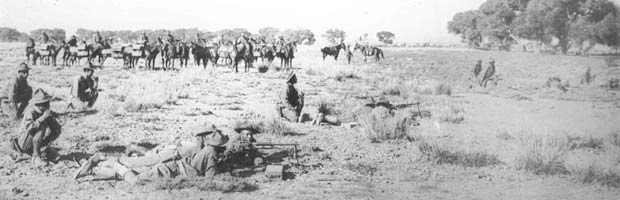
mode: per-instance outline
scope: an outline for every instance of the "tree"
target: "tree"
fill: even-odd
[[[346,34],[343,30],[337,29],[328,29],[325,34],[322,35],[323,37],[327,39],[330,43],[335,44],[346,38]]]
[[[395,38],[395,34],[391,32],[387,31],[379,31],[381,32],[377,32],[376,35],[379,41],[385,43],[386,45],[389,44],[393,44],[393,39]]]
[[[31,37],[36,40],[41,37],[43,32],[47,32],[46,33],[50,39],[50,40],[57,41],[63,41],[67,38],[66,37],[64,29],[54,28],[55,29],[40,28],[42,29],[38,29],[31,31]]]
[[[479,12],[480,11],[473,10],[469,11],[455,14],[452,21],[448,22],[448,29],[450,33],[456,34],[461,36],[462,41],[467,43],[471,47],[479,47],[483,39],[479,29],[478,28],[478,22],[482,16]]]
[[[287,29],[280,33],[285,39],[287,41],[293,41],[298,44],[302,44],[311,45],[316,41],[314,37],[314,33],[308,29]]]
[[[280,30],[276,28],[272,27],[266,27],[259,29],[259,35],[262,37],[259,39],[263,39],[267,42],[270,43],[274,43],[276,39],[276,37],[280,32]]]
[[[0,27],[0,41],[5,42],[10,42],[23,41],[22,34],[22,33],[17,30],[17,29],[5,27]]]

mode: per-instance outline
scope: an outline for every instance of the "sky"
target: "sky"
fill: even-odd
[[[303,28],[313,30],[318,43],[325,40],[320,36],[328,29],[337,28],[346,31],[348,41],[368,33],[370,41],[376,40],[376,32],[386,30],[395,33],[397,43],[433,42],[442,43],[452,43],[460,41],[457,36],[449,34],[446,27],[455,13],[478,8],[485,0],[306,0],[302,1],[294,0],[170,0],[163,1],[154,0],[0,0],[0,27],[10,27],[26,33],[38,28],[64,28],[68,35],[73,34],[79,27],[94,30],[126,30],[196,28],[202,30],[215,31],[227,28],[245,28],[254,33],[263,27],[275,27],[281,29],[294,28]]]

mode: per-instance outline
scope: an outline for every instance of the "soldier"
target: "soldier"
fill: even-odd
[[[84,105],[88,107],[88,108],[92,108],[98,97],[98,91],[99,93],[98,84],[98,77],[93,75],[94,73],[94,68],[90,62],[89,62],[87,67],[83,67],[84,74],[76,78],[71,88],[71,96],[73,97],[74,101],[67,106],[69,107],[73,107],[73,102],[79,105],[79,108],[84,108]]]
[[[282,50],[280,49],[283,49],[284,45],[286,45],[286,42],[283,36],[279,36],[279,40],[276,43],[277,50],[278,52]]]
[[[167,34],[168,39],[167,40],[168,44],[173,44],[174,42],[175,41],[173,36],[171,32],[169,30]]]
[[[142,35],[141,39],[143,44],[146,46],[146,45],[149,41],[148,37],[147,36],[146,32],[143,32]]]
[[[475,77],[479,77],[478,76],[480,73],[482,69],[482,60],[478,60],[473,70],[473,73]]]
[[[190,177],[197,176],[213,177],[216,173],[217,169],[218,153],[223,152],[223,145],[228,142],[228,136],[224,135],[212,123],[207,123],[195,130],[196,141],[192,145],[181,148],[158,152],[149,151],[145,156],[137,157],[108,158],[104,155],[96,154],[77,170],[73,176],[76,180],[82,177],[91,175],[100,178],[109,178],[122,177],[123,180],[133,183],[143,180],[150,180],[158,178]]]
[[[43,160],[47,159],[47,151],[52,142],[57,139],[61,132],[61,126],[57,121],[54,112],[50,110],[50,104],[51,98],[47,93],[40,89],[37,89],[30,101],[31,106],[29,106],[25,112],[19,131],[19,138],[11,138],[11,147],[15,152],[19,154],[18,157],[25,155],[31,155],[33,163],[37,165],[46,164],[48,163]]]
[[[289,121],[294,122],[301,122],[301,112],[304,106],[304,94],[302,91],[300,94],[294,85],[297,83],[297,79],[295,73],[292,73],[287,80],[287,87],[283,91],[280,97],[282,100],[277,105],[277,113],[283,118]]]
[[[68,45],[72,47],[76,47],[78,42],[75,35],[72,35],[70,40],[68,41]]]
[[[25,48],[30,49],[34,49],[35,45],[36,45],[34,40],[33,38],[29,38],[28,41],[27,47]]]
[[[42,34],[41,38],[39,39],[41,40],[43,44],[47,44],[49,41],[49,37],[46,33],[45,30]]]
[[[29,85],[27,80],[29,73],[30,69],[26,63],[20,63],[20,64],[17,70],[18,74],[15,78],[10,79],[6,89],[6,102],[3,102],[3,111],[7,114],[14,120],[19,119],[22,115],[32,97],[32,89]]]
[[[495,74],[496,69],[495,68],[495,62],[493,58],[491,58],[489,62],[489,65],[486,70],[482,80],[480,84],[481,86],[486,87],[487,83],[491,77]]]
[[[96,35],[94,37],[94,43],[97,44],[102,44],[102,36],[101,36],[99,31],[96,31]]]
[[[349,65],[351,62],[351,60],[353,56],[353,54],[351,50],[351,46],[349,45],[347,45],[345,49],[346,53],[347,61]]]

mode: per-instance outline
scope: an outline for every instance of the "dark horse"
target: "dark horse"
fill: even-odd
[[[215,48],[211,47],[204,47],[196,43],[192,42],[190,43],[191,47],[191,52],[197,65],[200,65],[201,61],[203,64],[203,69],[204,67],[205,69],[208,64],[209,60],[213,63],[213,66],[215,66],[215,60],[214,62],[215,54]]]
[[[254,55],[253,46],[250,42],[240,42],[242,43],[238,43],[233,46],[233,50],[235,53],[233,68],[234,68],[235,72],[238,72],[238,65],[240,61],[244,61],[244,72],[248,72],[252,65],[254,59]]]
[[[33,64],[36,65],[36,60],[40,58],[41,62],[40,63],[44,65],[51,65],[56,66],[56,59],[59,53],[62,49],[64,45],[60,45],[56,46],[55,44],[48,44],[45,49],[42,49],[38,51],[35,51],[35,55],[34,57]]]
[[[174,60],[178,58],[180,61],[180,66],[184,66],[183,65],[187,66],[187,62],[189,57],[189,47],[178,42],[175,44],[166,44],[164,48],[163,55],[164,63],[163,67],[166,71],[171,64],[172,69],[174,69]]]
[[[275,46],[271,45],[264,45],[260,48],[257,48],[258,51],[261,58],[261,62],[264,63],[264,59],[266,58],[269,63],[272,63],[275,57],[276,52],[275,51]]]
[[[296,42],[290,42],[282,46],[277,50],[276,55],[278,57],[281,59],[281,68],[285,69],[283,68],[289,67],[289,69],[292,69],[292,61],[294,57],[294,53],[296,50]]]
[[[88,59],[89,62],[96,58],[99,65],[102,65],[105,60],[105,56],[103,52],[103,50],[107,49],[111,49],[111,45],[107,42],[104,42],[100,43],[92,44],[88,45],[87,49],[90,51]]]
[[[368,55],[369,56],[374,56],[376,62],[380,61],[380,59],[384,59],[383,51],[380,49],[376,47],[372,47],[361,45],[360,45],[356,43],[354,49],[354,50],[358,50],[359,49],[364,56],[364,60],[366,63]]]
[[[155,60],[157,55],[160,51],[161,47],[157,44],[154,44],[150,45],[146,44],[148,45],[144,45],[136,52],[132,52],[132,53],[129,58],[130,62],[128,67],[133,68],[138,64],[139,59],[145,59],[145,69],[150,70],[154,69],[155,65]]]
[[[327,56],[334,56],[334,59],[337,61],[339,54],[341,49],[345,49],[346,47],[344,43],[340,43],[339,45],[329,47],[325,47],[321,49],[323,60],[324,61]]]

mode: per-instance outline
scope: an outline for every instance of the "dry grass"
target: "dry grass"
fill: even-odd
[[[437,95],[445,95],[450,96],[452,93],[452,89],[451,85],[450,85],[446,83],[440,83],[435,86],[434,94]]]
[[[145,79],[135,78],[123,87],[118,89],[120,95],[124,96],[123,108],[128,112],[136,112],[145,111],[153,109],[159,109],[168,104],[175,104],[179,99],[188,98],[188,93],[182,89],[185,84],[171,79],[158,81],[150,79]]]
[[[268,118],[267,118],[258,125],[261,132],[278,136],[285,136],[290,134],[293,133],[292,129],[288,126],[286,122],[281,119],[277,117],[270,117]]]
[[[329,101],[325,99],[321,99],[318,104],[317,106],[318,108],[318,112],[323,114],[326,115],[332,115],[337,114],[334,108],[335,106],[335,104],[331,101]]]
[[[458,165],[466,167],[481,167],[499,164],[501,163],[496,155],[489,154],[486,152],[477,152],[455,151],[448,148],[435,142],[431,142],[423,140],[422,139],[418,147],[423,156],[426,160],[431,162],[435,164],[445,164]]]
[[[460,123],[465,120],[464,119],[464,109],[460,107],[454,105],[450,105],[440,111],[438,117],[440,122],[445,123],[449,123],[456,124]]]
[[[563,158],[568,151],[569,147],[568,137],[561,135],[557,135],[546,133],[526,133],[518,136],[518,142],[520,149],[520,151],[516,158],[515,162],[516,168],[530,171],[536,174],[545,174],[549,175],[558,174],[566,174],[567,171],[563,164]]]
[[[332,77],[335,80],[341,82],[347,79],[358,79],[362,78],[353,72],[347,71],[340,71],[342,72],[338,72],[338,74]]]
[[[219,191],[223,193],[240,192],[250,192],[254,191],[258,189],[256,185],[251,184],[239,179],[231,179],[225,180],[210,179],[202,177],[200,178],[186,178],[164,179],[155,181],[151,183],[155,190],[179,190],[184,189],[195,188],[201,191]]]
[[[370,176],[374,175],[374,173],[376,173],[378,169],[375,165],[368,163],[361,163],[363,162],[355,163],[349,163],[351,162],[344,164],[344,168],[348,169],[349,170],[363,175]]]
[[[405,116],[399,115],[392,116],[392,115],[388,113],[387,108],[384,112],[382,108],[377,108],[367,115],[362,117],[360,122],[367,136],[372,143],[390,140],[395,140],[404,139],[408,137],[408,120]]]
[[[617,165],[620,162],[619,151],[613,151],[602,154],[597,154],[583,150],[577,150],[579,151],[572,152],[567,155],[565,163],[565,167],[576,180],[583,183],[599,183],[606,186],[615,187],[620,187],[620,166]]]

